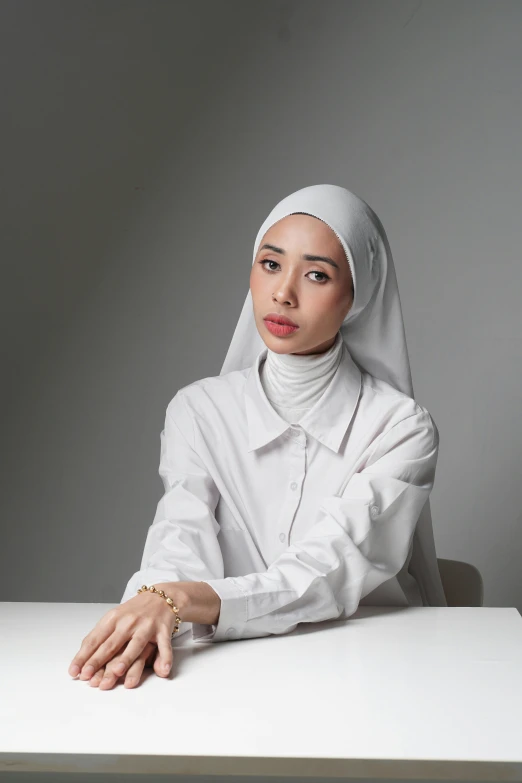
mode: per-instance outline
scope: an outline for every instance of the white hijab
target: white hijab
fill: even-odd
[[[389,383],[398,390],[414,398],[413,388],[398,288],[393,258],[386,234],[380,220],[367,203],[345,188],[336,185],[322,184],[303,188],[282,199],[272,210],[259,229],[254,245],[252,265],[262,238],[271,226],[284,217],[298,212],[308,214],[324,221],[336,234],[343,247],[350,266],[354,287],[353,305],[341,325],[340,332],[352,358],[361,370]],[[429,498],[419,517],[413,540],[413,547],[409,570],[418,582],[424,606],[447,606],[438,568],[433,533]],[[255,324],[251,293],[249,289],[227,353],[220,374],[247,368],[253,364],[259,352],[266,347]]]

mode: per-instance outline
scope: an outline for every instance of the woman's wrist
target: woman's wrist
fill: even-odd
[[[150,595],[154,595],[154,600],[161,601],[165,611],[172,620],[172,627],[176,626],[176,616],[178,616],[183,623],[184,619],[183,612],[186,606],[184,591],[179,588],[180,582],[160,583],[155,581],[153,584],[157,593],[148,590],[144,591]],[[160,590],[165,593],[165,597],[157,594]],[[172,601],[172,605],[165,600],[169,597]],[[147,587],[151,587],[150,583]]]
[[[204,582],[184,581],[183,582],[153,583],[157,590],[163,590],[172,600],[182,621],[206,624],[217,624],[219,618],[221,606],[221,600],[214,589]]]

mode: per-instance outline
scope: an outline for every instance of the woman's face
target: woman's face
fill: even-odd
[[[309,215],[293,214],[281,219],[268,230],[260,242],[250,275],[250,288],[256,325],[263,340],[269,349],[277,353],[308,354],[322,353],[332,346],[343,321],[353,303],[352,275],[344,250],[336,235],[325,222]],[[287,335],[278,335],[270,331],[265,320],[272,313],[290,318],[299,328]],[[329,258],[332,263],[317,257]]]

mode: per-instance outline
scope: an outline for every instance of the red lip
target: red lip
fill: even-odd
[[[276,313],[270,313],[263,319],[269,321],[276,323],[297,327],[298,325],[290,319],[280,315]]]

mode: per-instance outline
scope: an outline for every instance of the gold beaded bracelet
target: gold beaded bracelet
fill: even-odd
[[[146,585],[142,585],[142,587],[136,591],[138,594],[142,592],[147,591],[157,594],[164,598],[171,607],[173,611],[176,616],[176,625],[171,635],[171,641],[175,635],[179,630],[181,619],[179,616],[179,610],[174,604],[172,598],[168,597],[163,590],[157,590],[154,585],[147,587]]]

